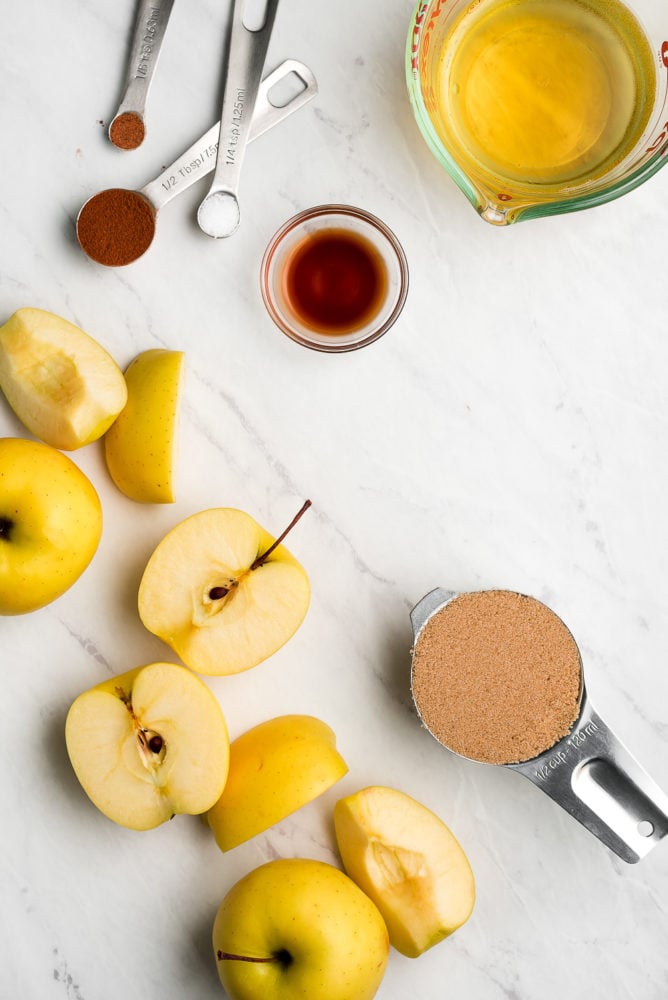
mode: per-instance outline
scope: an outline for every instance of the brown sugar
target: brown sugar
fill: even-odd
[[[436,612],[420,632],[414,649],[412,673],[413,697],[424,724],[440,742],[455,752],[479,761],[502,764],[526,761],[551,748],[558,740],[569,733],[578,716],[581,687],[581,660],[577,645],[563,622],[548,608],[536,599],[508,591],[490,590],[458,595]]]
[[[109,138],[114,145],[123,150],[130,150],[139,147],[145,138],[145,128],[143,120],[138,114],[131,112],[126,112],[119,115],[112,121],[109,132]]]

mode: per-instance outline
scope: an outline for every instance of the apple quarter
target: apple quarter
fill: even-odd
[[[203,681],[185,668],[175,664],[159,662],[141,667],[111,679],[79,695],[68,712],[65,729],[66,745],[73,768],[85,792],[101,812],[116,823],[132,829],[144,830],[156,827],[176,814],[198,814],[206,811],[219,797],[226,781],[229,759],[229,740],[225,718],[217,699]]]

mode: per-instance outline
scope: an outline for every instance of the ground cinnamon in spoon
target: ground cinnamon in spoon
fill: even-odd
[[[102,191],[88,200],[80,211],[76,226],[77,237],[84,252],[95,261],[107,266],[122,266],[137,260],[150,246],[155,232],[155,211],[148,201],[139,192],[115,188]]]
[[[547,750],[570,731],[578,715],[581,683],[581,660],[577,646],[566,626],[551,610],[537,600],[510,591],[492,590],[458,595],[433,615],[420,632],[415,646],[412,671],[412,694],[423,722],[441,743],[458,753],[480,761],[503,764],[528,760]]]
[[[112,143],[120,149],[129,150],[139,147],[145,138],[145,128],[143,120],[138,114],[131,112],[124,112],[116,117],[112,122],[109,131],[109,137]]]

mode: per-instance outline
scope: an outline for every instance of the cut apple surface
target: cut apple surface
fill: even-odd
[[[233,508],[216,508],[197,513],[179,524],[160,542],[148,562],[140,584],[138,602],[140,616],[145,626],[171,646],[187,666],[199,673],[213,675],[233,674],[253,667],[278,650],[295,632],[305,616],[310,600],[309,580],[304,569],[282,544],[274,547],[274,539],[248,514]]]
[[[231,743],[229,775],[221,797],[206,815],[220,849],[227,851],[269,828],[317,797],[347,773],[347,765],[336,748],[334,734],[330,727],[315,717],[303,715],[287,715],[265,721],[238,737]]]
[[[76,449],[101,437],[125,405],[127,394],[126,385],[121,370],[107,351],[85,332],[64,319],[41,309],[25,308],[17,310],[0,329],[0,385],[10,405],[24,425],[38,438],[56,448],[66,450]]]
[[[121,492],[135,501],[149,503],[168,503],[174,501],[174,483],[178,416],[184,361],[183,352],[161,349],[151,349],[140,354],[131,362],[125,373],[127,388],[127,403],[105,436],[105,459],[112,479]]]
[[[335,832],[343,864],[349,875],[376,904],[387,924],[391,944],[407,957],[416,957],[451,934],[469,918],[475,902],[475,887],[473,874],[465,853],[452,833],[439,817],[405,793],[384,786],[372,786],[338,801],[334,811]]]
[[[81,694],[73,703],[67,716],[65,733],[68,753],[75,772],[87,795],[102,813],[120,825],[138,830],[156,827],[176,814],[198,814],[204,812],[219,798],[226,780],[229,760],[229,741],[226,723],[219,703],[204,682],[182,666],[159,662],[140,667],[103,683]]]

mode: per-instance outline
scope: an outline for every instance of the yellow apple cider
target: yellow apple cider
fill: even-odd
[[[609,171],[634,147],[647,124],[655,92],[655,73],[651,46],[636,19],[619,0],[484,0],[459,17],[443,40],[438,67],[438,102],[437,127],[456,161],[466,170],[485,175],[497,188],[504,183],[563,186],[587,182]]]

